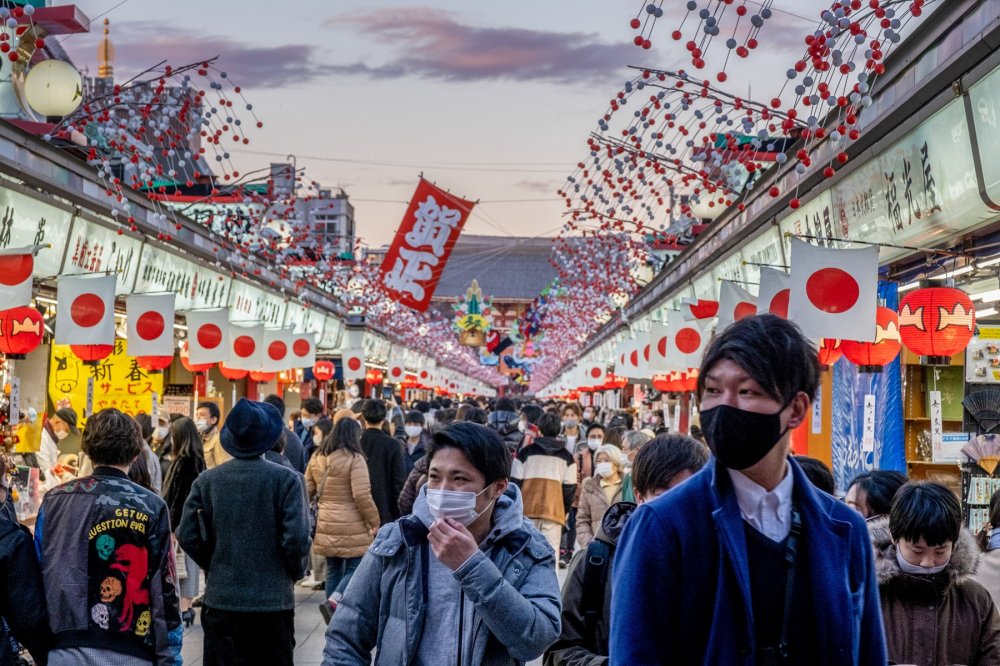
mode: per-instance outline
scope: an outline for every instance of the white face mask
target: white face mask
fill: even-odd
[[[595,467],[595,472],[598,476],[605,477],[611,476],[613,472],[613,467],[612,463],[608,462],[598,463]]]
[[[405,432],[408,437],[418,437],[422,433],[423,429],[420,425],[405,425],[404,428]]]
[[[207,420],[200,419],[195,421],[195,425],[200,432],[206,432],[210,427],[210,426]]]
[[[587,443],[590,450],[595,451],[603,444],[603,440],[596,438],[590,438]]]
[[[308,428],[312,427],[317,422],[317,418],[311,418],[302,417],[301,422],[303,427]]]
[[[583,417],[585,421],[589,421],[588,422],[593,420],[593,413],[591,412],[584,412],[584,413]]]
[[[518,430],[522,433],[524,433],[526,429],[526,425],[525,421],[521,420],[518,423]]]
[[[428,507],[435,520],[450,518],[466,526],[474,522],[489,509],[489,505],[481,513],[476,511],[476,503],[479,496],[489,488],[489,485],[477,494],[470,491],[453,491],[427,488],[426,496]]]
[[[936,574],[944,570],[948,565],[950,561],[938,566],[930,567],[926,567],[910,564],[905,559],[899,551],[897,545],[897,562],[903,572],[915,575],[931,575]]]
[[[316,434],[314,434],[312,438],[314,443],[316,446],[320,446],[323,440],[323,436]]]
[[[169,431],[167,427],[161,426],[154,429],[153,434],[153,438],[159,441],[163,441],[167,436]]]
[[[56,438],[61,441],[68,437],[69,433],[68,431],[62,430],[56,430],[55,433]]]
[[[562,421],[563,428],[575,428],[578,424],[577,419],[575,418],[567,418]]]

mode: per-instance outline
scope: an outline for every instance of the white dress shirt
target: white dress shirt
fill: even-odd
[[[732,469],[727,470],[733,483],[742,518],[752,527],[772,541],[781,542],[787,537],[791,529],[793,475],[790,468],[786,467],[786,474],[782,481],[770,492],[760,486],[740,472]]]

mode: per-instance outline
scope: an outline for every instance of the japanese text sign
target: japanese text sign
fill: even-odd
[[[474,204],[454,196],[421,179],[403,220],[381,266],[382,281],[389,295],[402,304],[422,312],[428,308],[447,261]]]

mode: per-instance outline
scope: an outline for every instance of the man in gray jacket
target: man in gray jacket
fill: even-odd
[[[204,631],[204,662],[205,666],[251,663],[292,666],[294,645],[294,583],[304,575],[310,545],[309,528],[302,475],[288,467],[263,459],[283,432],[283,417],[273,405],[241,399],[229,414],[220,436],[221,447],[234,459],[201,474],[194,483],[185,505],[177,536],[180,545],[208,575],[201,618]]]
[[[537,658],[558,637],[560,629],[560,603],[553,548],[523,515],[520,490],[509,482],[511,457],[502,439],[494,430],[463,421],[436,432],[428,453],[428,482],[420,492],[411,515],[383,527],[351,580],[327,630],[324,666],[371,665],[373,649],[377,649],[376,664],[456,664],[466,666],[519,664]]]

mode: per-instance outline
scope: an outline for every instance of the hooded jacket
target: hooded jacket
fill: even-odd
[[[897,551],[889,530],[889,518],[883,517],[868,523],[875,554],[876,567],[890,663],[947,666],[954,664],[993,666],[1000,664],[1000,617],[988,591],[972,579],[980,555],[972,534],[963,528],[953,550],[952,557],[944,571],[933,575],[913,575],[903,572],[897,561]]]
[[[306,470],[306,486],[308,497],[318,499],[318,512],[313,547],[315,554],[325,557],[354,558],[363,556],[373,540],[372,529],[380,526],[379,514],[371,493],[367,463],[363,456],[341,448],[327,456],[313,455]]]
[[[460,586],[462,603],[472,605],[471,620],[446,636],[426,635],[430,573],[433,555],[427,541],[428,525],[433,521],[426,504],[426,487],[420,491],[413,514],[382,528],[348,586],[327,630],[323,666],[397,665],[414,663],[423,641],[435,641],[434,645],[454,643],[456,635],[472,649],[466,651],[461,665],[512,666],[537,658],[558,636],[560,628],[559,590],[553,549],[523,516],[520,491],[513,484],[495,504],[491,534],[472,557],[451,574]],[[455,663],[456,655],[440,654],[440,663]],[[454,613],[455,609],[437,604],[433,612]],[[379,649],[372,662],[372,649]]]
[[[612,588],[611,563],[607,563],[608,570],[603,593],[603,608],[594,626],[593,636],[588,630],[585,614],[584,599],[584,587],[587,564],[587,548],[580,548],[571,562],[562,594],[562,628],[560,637],[546,652],[544,664],[548,666],[605,666],[608,662]],[[610,507],[597,531],[596,540],[606,543],[612,551],[609,557],[613,558],[618,539],[627,521],[637,507],[632,503],[618,503]]]
[[[55,637],[54,649],[79,648],[124,653],[165,666],[173,663],[168,644],[168,630],[180,625],[179,603],[174,582],[175,572],[167,506],[160,497],[130,481],[124,471],[99,465],[92,476],[76,479],[47,492],[35,525],[35,541],[40,557],[51,627]]]
[[[745,529],[735,492],[726,469],[713,460],[694,476],[666,494],[639,507],[628,522],[617,547],[612,604],[611,659],[612,666],[719,664],[730,666],[754,666],[756,643]],[[808,627],[820,627],[823,631],[812,631],[801,659],[812,666],[875,666],[887,663],[871,543],[863,517],[841,502],[814,489],[799,465],[789,458],[790,473],[794,475],[793,498],[803,524],[795,589],[810,597]]]
[[[572,507],[577,482],[576,463],[561,440],[554,438],[538,437],[520,450],[514,460],[511,471],[511,479],[521,488],[524,504],[524,515],[532,519],[546,519],[565,526],[567,515]]]

